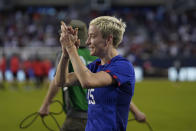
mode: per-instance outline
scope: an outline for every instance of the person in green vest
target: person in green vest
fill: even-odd
[[[85,131],[85,128],[87,120],[87,113],[88,105],[86,96],[87,92],[87,89],[83,89],[81,86],[67,87],[59,87],[56,85],[54,80],[53,79],[50,83],[48,92],[39,111],[39,114],[44,117],[45,116],[49,114],[49,110],[50,104],[55,96],[61,88],[62,94],[63,92],[63,108],[66,114],[66,118],[65,121],[62,126],[61,131]],[[86,65],[95,60],[97,58],[93,56],[91,56],[89,51],[86,47],[85,42],[87,38],[87,28],[85,23],[79,20],[72,20],[69,25],[73,28],[78,28],[78,37],[80,40],[80,47],[78,50],[78,55],[79,53],[81,59]],[[130,105],[130,110],[134,115],[135,119],[139,122],[145,122],[146,118],[145,114],[140,111],[132,102]],[[73,68],[70,62],[69,64],[69,72],[73,72]],[[62,54],[58,55],[61,56],[61,55]]]

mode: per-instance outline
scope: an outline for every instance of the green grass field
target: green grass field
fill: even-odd
[[[147,115],[147,119],[150,123],[154,131],[196,131],[196,82],[187,82],[175,83],[164,80],[145,80],[142,82],[136,83],[135,94],[133,98],[134,103]],[[22,88],[22,83],[19,89],[15,90],[8,88],[4,90],[0,90],[0,131],[46,131],[48,130],[42,125],[40,117],[29,128],[25,129],[19,129],[19,123],[29,114],[39,110],[41,104],[47,91],[47,88],[26,90]],[[134,121],[128,123],[127,131],[148,131],[148,127],[144,124],[138,123]],[[45,119],[49,124],[51,128],[58,130],[54,122],[50,119]],[[62,114],[56,117],[60,124],[62,124],[66,115]],[[59,111],[60,106],[53,105],[51,111]],[[61,93],[59,93],[55,99],[61,100]]]

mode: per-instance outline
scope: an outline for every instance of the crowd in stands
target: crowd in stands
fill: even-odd
[[[9,47],[12,48],[16,47],[20,48],[25,47],[59,47],[59,29],[60,21],[63,20],[68,21],[72,19],[79,19],[85,21],[87,24],[91,19],[100,15],[112,15],[117,17],[121,17],[126,22],[127,26],[125,36],[121,45],[119,48],[119,52],[126,57],[135,64],[139,64],[139,60],[145,61],[151,58],[156,58],[160,59],[169,58],[190,58],[196,57],[196,24],[195,22],[196,18],[195,11],[184,12],[178,14],[177,12],[170,10],[169,12],[165,7],[162,6],[158,7],[147,7],[117,8],[112,8],[109,10],[100,12],[94,10],[86,11],[82,11],[77,9],[71,8],[62,9],[54,8],[43,8],[31,7],[26,9],[9,11],[0,11],[0,48],[5,48]],[[8,68],[14,71],[19,68],[23,68],[25,72],[28,72],[28,68],[34,67],[34,74],[38,76],[43,73],[47,74],[48,70],[51,66],[48,61],[40,63],[37,59],[37,61],[20,60],[20,66],[15,66],[12,68],[12,62],[11,62],[14,57],[11,57]],[[1,67],[2,73],[5,69],[5,63],[4,56],[1,56]],[[44,64],[47,71],[41,69]],[[31,66],[36,64],[34,63],[41,64],[38,66]],[[150,63],[146,62],[145,65],[146,66],[150,65]],[[16,59],[13,63],[17,63]]]

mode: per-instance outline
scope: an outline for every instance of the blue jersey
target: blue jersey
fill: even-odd
[[[134,92],[135,82],[135,75],[133,67],[131,63],[127,60],[119,55],[112,58],[110,62],[104,65],[101,65],[101,60],[97,59],[93,62],[87,66],[91,71],[91,72],[95,73],[100,71],[104,71],[110,74],[117,82],[117,84],[107,86],[98,88],[90,89],[88,89],[88,118],[86,127],[86,131],[126,131],[128,117],[129,109],[130,102]]]

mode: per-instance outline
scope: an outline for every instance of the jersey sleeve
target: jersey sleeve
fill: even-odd
[[[118,85],[119,86],[123,85],[123,84],[128,82],[131,83],[133,82],[134,84],[135,80],[135,75],[133,67],[131,63],[127,61],[119,61],[121,62],[117,62],[113,63],[106,68],[106,70],[103,70],[106,72],[110,74],[113,78],[114,79],[117,81]]]

